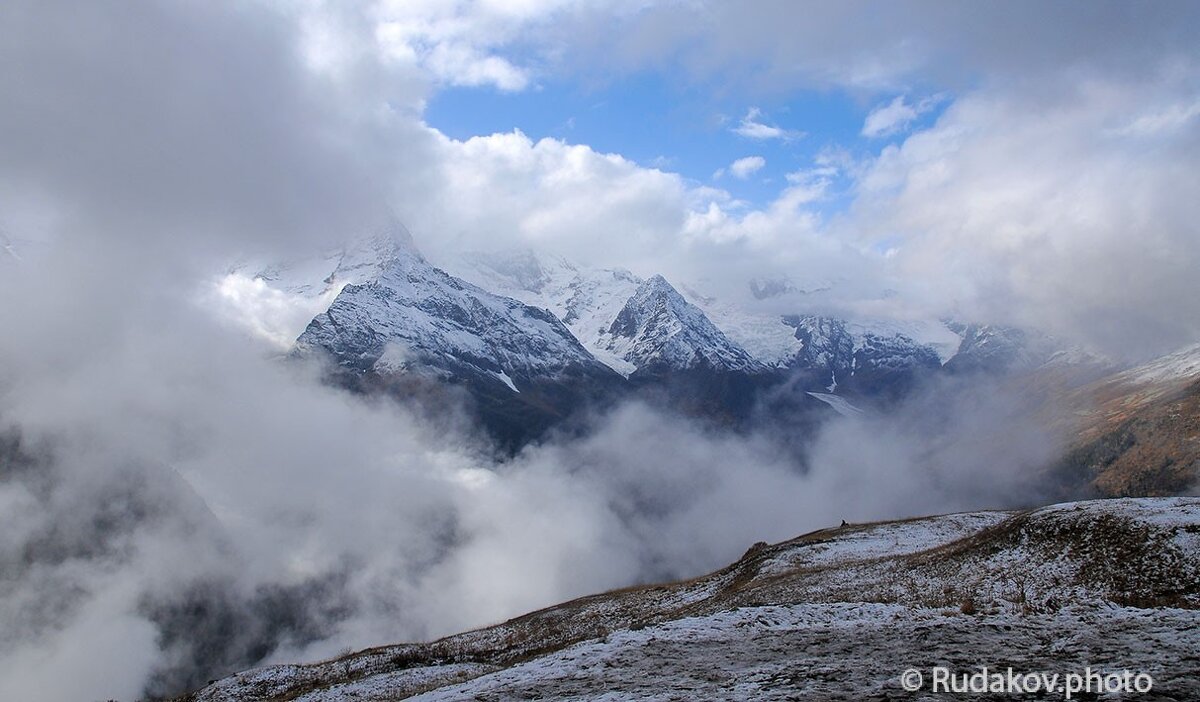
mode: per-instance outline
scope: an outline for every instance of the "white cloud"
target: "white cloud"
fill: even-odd
[[[1146,148],[1143,129],[1119,134],[1111,126],[1137,124],[1145,118],[1145,105],[1163,104],[1168,96],[1184,93],[1195,76],[1177,76],[1168,72],[1136,81],[1095,80],[1080,84],[1069,76],[1033,95],[1018,91],[983,90],[958,99],[932,128],[912,135],[897,147],[887,147],[860,180],[858,201],[845,225],[875,237],[872,243],[899,240],[894,259],[898,274],[915,286],[927,280],[927,294],[941,305],[956,305],[964,316],[1037,326],[1063,337],[1082,340],[1119,357],[1162,353],[1200,338],[1200,308],[1194,294],[1195,270],[1200,269],[1200,243],[1193,224],[1200,219],[1200,203],[1185,193],[1200,191],[1200,177],[1193,165],[1200,159],[1200,143],[1184,109],[1154,123],[1155,148]]]
[[[691,2],[645,2],[638,12],[624,11],[625,3],[601,4],[562,18],[565,22],[546,40],[561,48],[560,63],[583,73],[643,70],[648,67],[682,66],[677,79],[739,87],[749,94],[805,88],[848,88],[870,95],[902,92],[914,85],[935,85],[940,89],[961,91],[977,85],[979,78],[1022,81],[1072,65],[1128,78],[1158,59],[1185,60],[1194,55],[1194,31],[1198,8],[1187,2],[1160,2],[1132,16],[1122,3],[996,3],[963,11],[952,3],[894,3],[879,7],[856,0],[814,6],[802,3],[728,3],[698,0]],[[1124,31],[1133,23],[1138,31]]]
[[[821,233],[821,220],[808,208],[826,195],[829,173],[820,167],[813,173],[792,177],[774,200],[761,207],[733,199],[726,191],[691,182],[677,174],[644,167],[622,157],[551,138],[534,141],[519,131],[459,141],[437,134],[438,154],[435,167],[425,170],[426,179],[418,197],[408,198],[400,213],[433,262],[450,261],[457,251],[526,247],[557,253],[591,265],[624,267],[645,276],[660,273],[680,282],[707,280],[713,293],[736,299],[749,296],[747,281],[756,276],[782,275],[786,270],[820,269],[823,276],[846,281],[840,290],[850,297],[874,285],[879,272],[872,257]]]
[[[1125,135],[1152,136],[1176,131],[1185,127],[1200,114],[1200,99],[1191,101],[1175,103],[1159,109],[1147,111],[1139,115],[1125,127],[1113,130],[1114,134]]]
[[[897,95],[893,101],[874,108],[863,123],[863,137],[886,137],[902,131],[921,115],[929,111],[935,105],[929,100],[923,100],[916,104],[907,104],[903,95]]]
[[[766,160],[760,156],[748,156],[734,161],[729,167],[729,172],[735,177],[743,180],[747,178],[763,168],[766,164]]]
[[[508,54],[525,35],[533,34],[560,11],[566,3],[554,0],[522,3],[427,2],[384,0],[375,7],[376,39],[385,56],[396,62],[415,64],[427,71],[440,83],[459,86],[492,86],[503,91],[514,92],[527,89],[533,83],[533,71],[527,66],[522,66]]]
[[[437,159],[428,170],[425,187],[407,201],[400,213],[431,257],[461,249],[489,249],[505,246],[531,246],[566,252],[579,259],[617,262],[635,268],[677,245],[674,238],[694,200],[721,196],[717,192],[693,188],[677,174],[643,167],[618,155],[601,153],[582,145],[573,145],[551,137],[535,141],[518,131],[457,141],[432,131],[437,147]]]
[[[768,124],[762,119],[764,115],[758,107],[751,107],[736,127],[730,130],[739,135],[750,139],[761,140],[778,139],[788,141],[804,136],[803,132],[787,130],[772,124]]]

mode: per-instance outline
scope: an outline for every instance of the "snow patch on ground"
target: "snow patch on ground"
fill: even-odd
[[[1112,608],[1103,610],[1065,609],[1049,617],[998,616],[974,617],[944,610],[861,603],[857,604],[803,604],[747,608],[683,619],[636,631],[624,631],[468,681],[410,698],[419,701],[547,699],[564,700],[664,700],[696,699],[733,701],[907,699],[898,677],[905,668],[942,665],[959,672],[975,672],[981,666],[1010,666],[1019,671],[1082,672],[1085,666],[1109,670],[1133,669],[1155,675],[1157,689],[1169,688],[1176,692],[1200,691],[1200,681],[1189,676],[1181,660],[1195,660],[1200,613],[1191,610]]]
[[[515,385],[511,377],[507,375],[504,371],[496,371],[492,373],[498,379],[510,388],[514,392],[519,394],[520,390]]]
[[[865,412],[851,403],[843,397],[834,394],[813,392],[809,391],[807,394],[831,406],[838,414],[848,417],[854,417],[862,415]]]

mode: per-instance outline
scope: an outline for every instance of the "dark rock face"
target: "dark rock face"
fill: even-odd
[[[854,368],[854,340],[841,320],[813,315],[787,315],[783,317],[785,323],[795,328],[795,337],[803,343],[803,348],[789,365],[793,368],[816,372],[818,376],[824,376],[826,386],[835,385],[842,379],[848,378]]]
[[[854,368],[849,384],[851,389],[860,394],[878,396],[882,399],[895,400],[906,394],[923,378],[941,369],[941,360],[932,348],[918,343],[902,335],[883,337],[868,333],[854,356]]]
[[[843,321],[835,318],[812,315],[789,315],[783,317],[784,323],[795,328],[795,335],[803,344],[803,348],[788,366],[800,374],[809,389],[846,392],[862,396],[876,396],[884,400],[898,399],[923,377],[941,368],[940,358],[932,347],[919,343],[902,334],[886,335],[868,332],[856,338]]]

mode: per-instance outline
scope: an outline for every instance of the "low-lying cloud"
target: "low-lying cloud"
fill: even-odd
[[[806,461],[783,449],[780,435],[724,433],[645,404],[627,404],[598,419],[586,436],[548,441],[500,464],[470,426],[433,426],[395,402],[358,397],[322,384],[315,370],[287,359],[216,317],[183,287],[164,285],[156,296],[137,297],[135,284],[110,297],[48,296],[2,312],[0,415],[5,443],[0,483],[3,638],[0,642],[0,688],[8,698],[130,696],[173,693],[250,664],[330,656],[346,648],[437,636],[498,620],[578,595],[626,585],[695,575],[726,564],[758,540],[779,540],[844,519],[855,521],[1031,501],[1028,477],[1052,452],[1052,445],[1001,392],[932,391],[892,416],[834,420],[815,438]],[[101,282],[60,262],[48,269],[23,268],[4,283],[5,294],[36,281],[53,292],[69,271],[78,285]],[[89,319],[86,337],[63,304]],[[120,658],[93,654],[120,650]]]

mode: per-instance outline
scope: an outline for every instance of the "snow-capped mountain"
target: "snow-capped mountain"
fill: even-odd
[[[750,422],[759,412],[761,399],[784,380],[784,373],[759,362],[660,275],[644,280],[622,269],[589,269],[557,257],[518,252],[466,255],[447,265],[473,281],[555,312],[593,355],[630,380],[628,391],[649,394],[652,401],[666,401],[676,410],[735,424]],[[799,397],[785,401],[786,412],[807,411],[817,402],[801,393]],[[823,404],[817,413],[829,410]]]
[[[548,310],[484,290],[435,267],[422,256],[403,227],[394,223],[331,252],[261,269],[254,279],[293,299],[331,302],[310,320],[295,342],[296,354],[327,358],[335,381],[359,390],[380,390],[415,398],[430,397],[435,405],[443,405],[441,387],[456,386],[466,390],[471,410],[500,444],[515,449],[589,402],[604,400],[625,381],[588,352],[558,318]]]
[[[398,245],[375,250],[378,257],[353,264],[351,271],[365,274],[365,282],[345,284],[328,310],[316,316],[296,342],[300,350],[321,349],[335,356],[340,365],[358,369],[390,372],[428,367],[453,375],[483,375],[512,388],[515,393],[533,377],[554,377],[574,370],[608,375],[607,369],[596,361],[553,314],[511,298],[495,295],[456,278],[431,265],[414,250]]]
[[[655,275],[642,283],[613,320],[605,336],[608,350],[636,366],[641,374],[673,370],[685,370],[700,367],[715,371],[754,373],[767,370],[743,349],[728,339],[704,314],[699,308],[686,301],[661,275]]]
[[[854,368],[854,340],[847,331],[844,323],[840,320],[826,317],[810,315],[786,315],[783,319],[784,323],[795,328],[794,338],[801,342],[797,352],[788,364],[821,371],[829,380],[828,392],[836,391],[838,384],[838,374],[842,376],[843,384]]]
[[[458,255],[439,268],[420,254],[404,227],[393,221],[375,232],[317,256],[259,268],[243,265],[225,279],[233,299],[261,297],[245,307],[278,315],[282,309],[306,326],[288,333],[254,318],[250,322],[302,353],[329,358],[340,382],[356,389],[420,397],[443,392],[446,385],[465,388],[485,426],[512,448],[536,436],[596,398],[603,402],[617,394],[648,391],[683,411],[736,423],[764,421],[764,414],[804,411],[815,396],[827,412],[831,395],[851,395],[857,408],[900,398],[924,375],[945,370],[1003,372],[1045,364],[1055,348],[1046,338],[1002,327],[888,320],[851,320],[813,314],[780,315],[710,297],[656,275],[643,279],[626,270],[587,268],[560,257],[525,251]],[[772,307],[790,294],[785,291],[771,298]],[[771,287],[759,280],[750,292]]]
[[[553,312],[596,358],[623,375],[628,375],[637,369],[636,365],[610,350],[607,335],[613,321],[643,281],[625,269],[592,269],[576,265],[559,256],[537,254],[528,250],[488,253],[470,252],[445,263],[450,272],[483,288]]]
[[[344,245],[322,252],[315,256],[303,257],[269,265],[254,271],[253,276],[288,294],[315,297],[339,292],[345,285],[364,283],[377,279],[398,261],[405,259],[423,260],[408,230],[399,221],[389,220],[369,234],[352,239]],[[245,270],[245,264],[234,269]]]
[[[1045,333],[1008,326],[988,324],[967,324],[949,320],[943,323],[962,339],[953,356],[944,364],[945,371],[952,374],[1020,375],[1046,391],[1064,391],[1112,374],[1120,369],[1114,361],[1083,347],[1066,343]]]
[[[448,269],[480,286],[553,311],[567,325],[589,352],[627,377],[646,365],[679,370],[693,367],[699,359],[719,370],[759,374],[798,369],[823,374],[824,380],[812,389],[834,389],[862,368],[862,372],[910,372],[912,368],[939,365],[956,351],[960,338],[940,323],[854,322],[810,315],[789,317],[754,311],[702,294],[686,286],[676,287],[661,276],[652,284],[623,269],[591,269],[562,258],[525,251],[465,254],[447,263]],[[772,285],[793,290],[791,282],[753,280],[750,286],[756,297]],[[648,326],[636,334],[628,322],[639,316]],[[662,303],[662,315],[643,308]]]
[[[1039,364],[1041,355],[1030,345],[1033,340],[1021,329],[996,325],[964,324],[951,321],[946,325],[961,336],[961,343],[957,351],[947,364],[949,370],[960,371],[1003,371],[1018,368],[1032,368]]]
[[[625,376],[670,370],[686,370],[703,364],[713,369],[736,372],[760,372],[767,369],[717,327],[702,310],[692,304],[659,274],[645,280],[623,269],[593,269],[577,265],[560,257],[536,254],[530,251],[466,254],[449,264],[449,268],[474,283],[553,311],[594,356]]]

